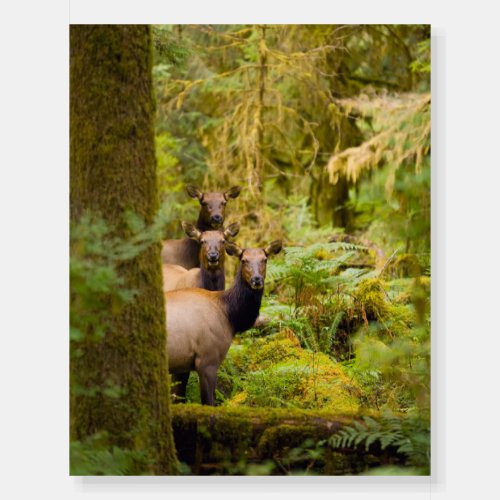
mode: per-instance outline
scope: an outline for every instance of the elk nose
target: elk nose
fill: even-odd
[[[221,215],[217,214],[218,215],[213,215],[211,218],[212,222],[217,224],[221,224],[223,221],[223,219]]]
[[[212,262],[217,262],[219,258],[219,256],[218,252],[209,252],[207,258],[208,256],[208,261],[214,263]]]
[[[261,288],[263,285],[263,281],[262,277],[252,277],[250,281],[250,284],[252,288]]]

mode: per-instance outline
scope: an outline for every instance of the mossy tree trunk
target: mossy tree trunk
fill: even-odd
[[[256,116],[255,121],[257,129],[255,143],[255,151],[256,149],[254,168],[252,178],[251,189],[255,190],[257,202],[262,203],[263,178],[264,174],[263,154],[264,144],[264,104],[266,88],[267,60],[266,31],[266,27],[262,25],[258,27],[260,31],[259,46],[259,69],[257,85],[258,85],[258,94],[256,110]]]
[[[336,184],[331,184],[328,173],[324,167],[316,176],[312,176],[312,183],[310,196],[310,200],[316,220],[321,224],[331,223],[335,227],[339,227],[343,228],[348,232],[352,230],[352,225],[354,217],[353,208],[349,202],[349,181],[344,177],[340,177]],[[361,134],[354,121],[346,117],[339,117],[338,126],[333,128],[330,123],[322,123],[322,129],[318,128],[317,136],[324,139],[324,144],[336,144],[339,151],[361,144]]]
[[[124,211],[131,210],[150,224],[158,207],[158,199],[154,142],[154,119],[155,105],[152,86],[152,52],[150,27],[145,25],[73,25],[70,29],[70,120],[70,197],[71,219],[77,221],[85,211],[103,217],[111,224],[117,237],[127,238],[127,230],[123,219]],[[110,445],[144,453],[151,465],[142,473],[175,474],[177,461],[172,437],[165,327],[165,313],[160,262],[160,244],[152,246],[136,257],[124,263],[119,270],[127,288],[138,290],[137,297],[113,317],[112,326],[101,342],[83,346],[82,355],[72,360],[71,371],[89,387],[101,387],[111,383],[121,388],[119,397],[107,397],[99,392],[95,395],[73,393],[71,399],[71,438],[80,439],[105,431],[109,437]]]
[[[313,176],[313,185],[311,189],[311,201],[316,219],[321,224],[330,223],[335,227],[344,228],[347,232],[351,231],[354,218],[353,208],[349,202],[349,188],[352,187],[347,179],[343,177],[339,178],[336,184],[331,184],[327,170],[323,169],[321,173],[315,178]],[[357,146],[363,142],[363,135],[358,127],[354,116],[345,116],[339,113],[335,118],[333,127],[331,118],[320,123],[315,132],[321,144],[334,145],[332,149],[324,151],[331,154],[335,151],[342,151],[351,147]],[[352,95],[355,90],[346,76],[351,74],[346,64],[345,58],[349,51],[333,51],[327,57],[328,65],[332,74],[330,91],[333,96],[340,98]],[[330,41],[331,45],[336,45],[341,42],[334,37]],[[319,110],[318,116],[322,115]]]

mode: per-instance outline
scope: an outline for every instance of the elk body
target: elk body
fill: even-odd
[[[187,236],[199,243],[199,253],[200,267],[193,268],[188,270],[181,266],[170,264],[163,264],[163,277],[164,291],[187,288],[200,288],[213,291],[225,290],[225,249],[226,241],[231,237],[235,237],[239,231],[239,223],[230,224],[226,230],[212,230],[201,232],[192,224],[183,222],[182,225]]]
[[[194,186],[189,185],[186,187],[188,195],[199,200],[200,206],[199,216],[195,227],[202,232],[210,230],[217,230],[223,226],[225,214],[225,207],[228,200],[236,198],[240,194],[241,188],[236,186],[223,193],[212,192],[204,193]],[[172,239],[163,241],[162,254],[162,262],[165,264],[171,264],[181,266],[186,269],[190,269],[200,266],[199,255],[199,242],[189,238]]]
[[[167,347],[169,363],[169,370],[174,380],[180,383],[173,389],[176,396],[184,398],[186,387],[190,371],[195,371],[199,374],[202,405],[215,405],[215,391],[218,369],[225,357],[235,334],[243,332],[252,327],[259,313],[263,294],[267,260],[268,256],[278,253],[282,247],[281,241],[274,241],[264,249],[241,249],[233,243],[226,243],[226,252],[239,258],[240,264],[233,286],[227,290],[215,292],[198,289],[177,290],[166,293],[167,323]]]

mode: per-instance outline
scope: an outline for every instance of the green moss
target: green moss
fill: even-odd
[[[327,449],[325,460],[325,467],[324,471],[325,475],[345,475],[353,473],[352,466],[349,459],[345,454]]]
[[[284,472],[276,464],[288,463],[292,471],[294,466],[303,469],[307,464],[310,457],[307,450],[316,450],[315,472],[334,475],[356,473],[374,464],[387,463],[391,460],[391,454],[384,452],[385,456],[377,457],[351,449],[333,450],[328,447],[317,447],[317,443],[327,438],[342,428],[353,424],[360,417],[339,414],[325,409],[312,411],[308,410],[275,408],[221,407],[210,407],[193,404],[175,405],[172,411],[174,434],[180,459],[190,467],[193,474],[215,474],[244,473],[259,469],[259,465],[266,465],[267,472],[280,473]]]
[[[245,357],[247,369],[241,390],[226,403],[230,406],[237,405],[272,407],[320,408],[347,413],[356,413],[359,409],[360,388],[349,378],[340,365],[324,354],[316,353],[303,349],[295,342],[278,334],[271,339],[258,339],[247,351]]]
[[[221,423],[235,421],[234,427],[238,428],[242,421],[252,422],[256,425],[275,425],[286,420],[297,422],[303,422],[333,419],[341,423],[353,422],[353,416],[333,412],[327,409],[311,410],[292,408],[287,409],[283,408],[259,408],[228,406],[213,407],[196,404],[179,404],[172,407],[173,420],[178,424],[185,425],[190,423],[205,422],[215,422],[215,418]],[[224,426],[219,427],[225,432]]]
[[[306,439],[310,439],[314,437],[318,438],[320,433],[314,425],[299,425],[281,424],[275,426],[266,428],[258,440],[258,453],[262,456],[271,457],[275,454],[283,453],[284,449],[299,447]]]
[[[374,278],[361,281],[354,294],[357,301],[364,310],[367,320],[375,320],[386,317],[389,311],[388,302],[387,298],[384,292],[383,283],[378,279]]]
[[[289,361],[293,359],[298,360],[300,359],[303,353],[302,349],[298,348],[298,345],[291,340],[284,338],[284,339],[273,337],[276,339],[271,341],[265,338],[256,340],[254,345],[247,357],[248,366],[250,370],[262,369],[285,360]]]

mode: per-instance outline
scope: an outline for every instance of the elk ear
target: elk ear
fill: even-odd
[[[226,240],[227,240],[232,237],[236,237],[239,232],[240,228],[240,224],[239,222],[235,222],[231,224],[224,230],[224,236]]]
[[[199,241],[202,233],[196,228],[196,226],[190,223],[183,221],[182,226],[186,235],[191,238],[197,241]]]
[[[227,242],[225,246],[226,253],[231,256],[240,257],[241,257],[243,250],[235,244],[231,242]]]
[[[239,195],[241,191],[241,187],[237,186],[234,186],[224,193],[224,197],[227,201],[230,198],[237,198]]]
[[[186,190],[189,196],[193,198],[198,198],[200,201],[203,196],[203,193],[195,186],[190,184],[186,186]]]
[[[272,242],[264,249],[264,251],[267,256],[278,254],[282,249],[282,241],[280,240],[276,240]]]

